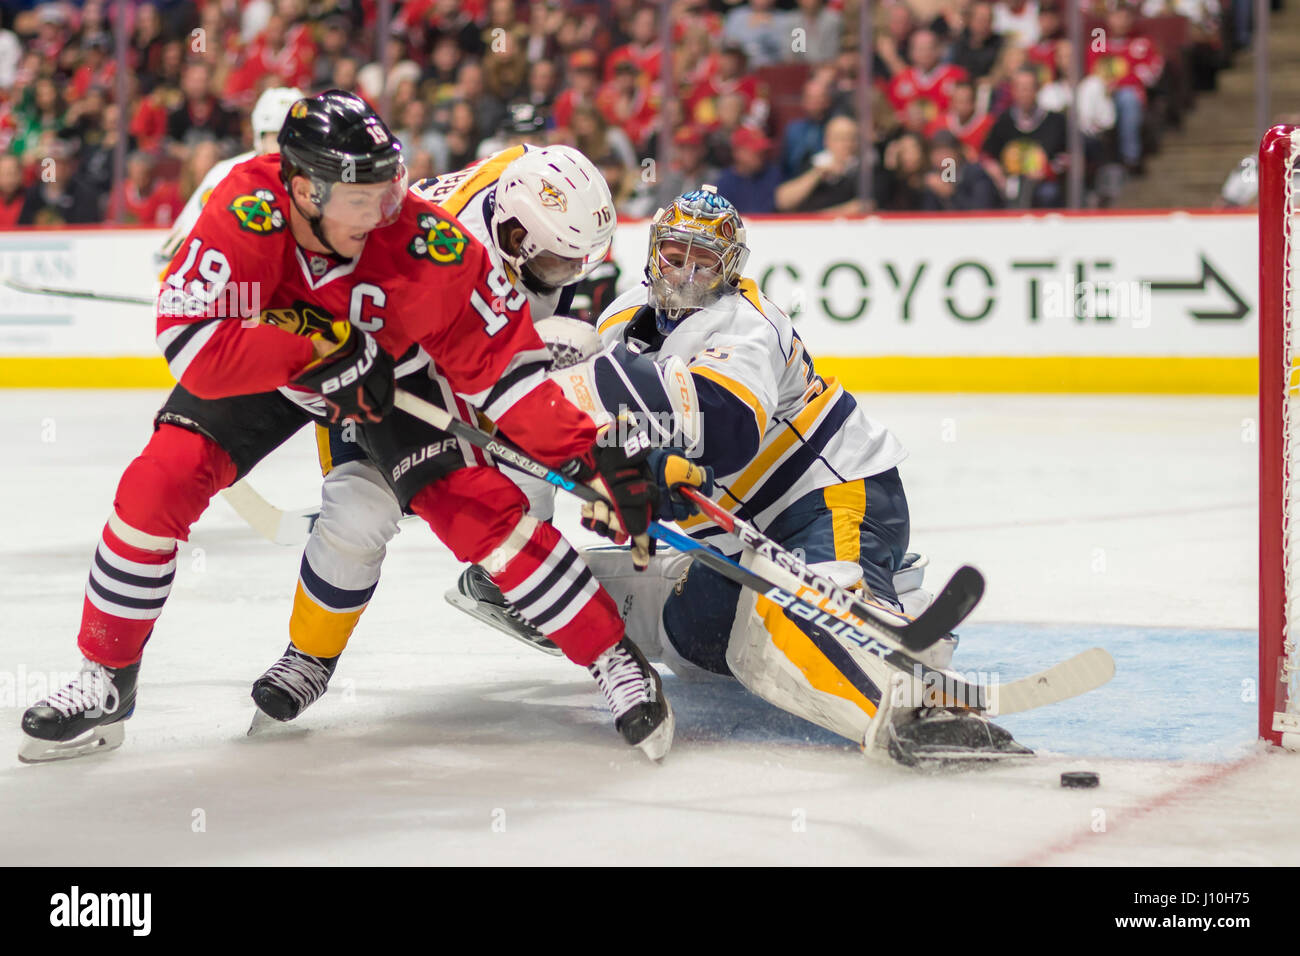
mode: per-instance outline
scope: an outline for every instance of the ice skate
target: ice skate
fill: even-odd
[[[671,747],[675,723],[671,706],[663,694],[659,675],[635,646],[625,638],[603,653],[588,669],[596,680],[615,718],[615,726],[629,744],[640,747],[652,760],[661,761]]]
[[[116,669],[85,659],[76,680],[26,710],[21,723],[24,739],[19,752],[19,761],[33,763],[73,758],[96,752],[116,749],[125,741],[123,724],[134,711],[139,663]]]

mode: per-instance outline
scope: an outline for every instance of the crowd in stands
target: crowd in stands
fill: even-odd
[[[0,227],[106,220],[166,226],[213,163],[251,147],[248,109],[267,86],[353,90],[381,109],[405,148],[412,180],[456,169],[512,142],[567,143],[584,150],[605,174],[623,216],[645,215],[685,188],[711,181],[745,213],[828,214],[1062,206],[1066,198],[1070,44],[1064,40],[1066,0],[875,0],[869,120],[858,96],[861,0],[673,0],[668,57],[660,44],[659,4],[648,0],[395,0],[382,46],[378,0],[161,0],[128,5],[125,178],[112,178],[119,126],[116,0],[69,2],[9,0],[0,7]],[[1077,106],[1090,200],[1105,202],[1108,173],[1140,175],[1148,152],[1249,37],[1249,0],[1079,0],[1089,31]],[[862,173],[863,123],[869,123],[871,170]],[[665,100],[660,75],[669,63],[674,95]]]

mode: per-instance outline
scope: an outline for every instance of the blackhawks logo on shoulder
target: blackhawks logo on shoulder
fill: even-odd
[[[275,197],[271,190],[259,189],[250,194],[238,196],[231,203],[228,208],[235,216],[242,229],[259,234],[267,234],[281,230],[286,225],[282,211],[272,205]]]
[[[426,257],[438,264],[458,264],[462,262],[464,251],[469,241],[459,227],[449,221],[430,214],[421,214],[416,221],[423,234],[417,234],[408,245],[407,251],[416,258]]]

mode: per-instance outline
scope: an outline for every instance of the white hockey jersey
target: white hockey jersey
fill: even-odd
[[[411,187],[412,192],[436,203],[452,215],[477,239],[485,246],[494,265],[515,284],[513,288],[527,297],[532,320],[537,321],[554,315],[563,290],[557,290],[547,295],[541,295],[526,287],[508,263],[504,262],[491,231],[491,219],[495,186],[507,167],[532,147],[516,146],[499,152],[462,169],[418,182]]]
[[[735,292],[686,317],[673,331],[641,353],[655,360],[676,355],[688,364],[700,395],[702,440],[698,456],[715,468],[715,501],[762,528],[800,497],[823,488],[885,472],[905,459],[906,449],[888,429],[864,415],[856,401],[835,379],[824,379],[817,372],[789,318],[759,291],[753,280],[743,279]],[[647,288],[644,284],[619,296],[602,314],[597,327],[605,348],[627,340],[638,312],[647,302]],[[700,515],[680,523],[694,537],[713,537],[721,532]],[[718,425],[709,421],[708,396],[725,403],[726,414]]]

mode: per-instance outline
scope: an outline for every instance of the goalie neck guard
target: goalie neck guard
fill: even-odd
[[[709,184],[684,194],[656,213],[651,225],[646,274],[649,286],[649,304],[655,309],[657,326],[662,334],[670,333],[688,312],[705,307],[735,289],[742,276],[750,251],[746,244],[746,231],[736,208]]]

